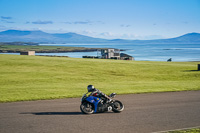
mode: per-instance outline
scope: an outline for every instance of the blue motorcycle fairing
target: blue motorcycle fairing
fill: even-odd
[[[101,99],[97,97],[91,96],[90,96],[86,98],[86,102],[87,101],[93,104],[94,104],[95,109],[94,112],[96,113],[97,112],[98,104]]]

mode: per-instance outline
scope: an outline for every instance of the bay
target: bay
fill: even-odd
[[[70,44],[41,44],[39,45],[58,46],[63,46],[78,47],[97,48],[113,48],[125,50],[126,51],[121,51],[121,53],[125,53],[130,55],[134,57],[136,61],[166,61],[170,58],[172,58],[172,61],[182,62],[183,61],[200,61],[200,44],[141,44],[136,45],[134,44],[115,44],[111,43],[101,44],[102,43],[94,44],[72,44],[68,43]],[[100,53],[94,52],[71,52],[67,53],[36,53],[39,55],[51,55],[64,56],[68,56],[74,58],[82,58],[82,56],[96,56]]]
[[[100,43],[94,44],[96,43],[84,44],[73,44],[70,43],[66,44],[40,44],[38,45],[45,46],[56,46],[77,47],[96,48],[114,48],[124,50],[126,51],[121,51],[121,53],[125,53],[130,55],[134,57],[136,61],[166,61],[170,58],[172,58],[172,61],[180,62],[189,61],[200,61],[200,44],[138,44],[138,45],[127,43],[129,44],[120,44],[108,43],[104,44]],[[36,55],[47,55],[64,56],[68,56],[74,58],[82,58],[82,56],[97,56],[101,54],[97,52],[66,52],[64,53],[36,53]],[[3,54],[14,54],[19,55],[19,53],[0,53]]]

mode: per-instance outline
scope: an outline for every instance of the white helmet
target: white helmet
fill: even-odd
[[[89,85],[87,86],[88,92],[91,92],[95,89],[93,85]]]

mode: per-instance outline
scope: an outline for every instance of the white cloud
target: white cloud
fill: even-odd
[[[158,35],[143,35],[145,36],[134,34],[130,34],[124,33],[120,34],[109,32],[103,32],[101,33],[90,31],[85,30],[85,31],[76,32],[76,33],[84,35],[98,38],[111,39],[122,39],[137,40],[145,40],[160,39],[164,39],[165,37]]]
[[[12,17],[5,16],[1,16],[1,19],[8,20],[12,19]]]
[[[96,21],[86,20],[84,21],[67,21],[63,23],[67,24],[80,25],[87,25],[100,24],[105,24],[105,23],[101,21]]]
[[[147,40],[160,39],[164,39],[166,38],[160,35],[146,35],[144,36],[138,36],[136,37],[140,40]]]
[[[45,21],[37,20],[39,21],[35,21],[31,22],[32,24],[53,24],[53,21]],[[30,22],[27,22],[27,24],[30,23]]]
[[[66,24],[92,24],[94,22],[88,21],[75,21],[71,22],[63,22]]]
[[[128,27],[130,27],[132,25],[122,24],[119,26],[127,28]]]
[[[104,32],[100,33],[86,30],[84,31],[76,32],[76,33],[84,35],[93,37],[97,38],[112,39],[136,39],[136,36],[133,34],[120,34],[109,32]]]
[[[7,23],[16,23],[14,22],[12,17],[5,16],[1,16],[0,19],[2,22]]]

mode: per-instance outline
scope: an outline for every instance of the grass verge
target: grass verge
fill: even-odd
[[[196,90],[200,90],[200,71],[197,71],[197,66],[200,62],[161,62],[139,61],[108,60],[98,59],[86,59],[70,58],[48,57],[29,56],[11,55],[0,55],[0,102],[24,101],[31,100],[51,99],[64,98],[79,97],[88,90],[86,90],[87,85],[92,84],[99,89],[107,94],[114,92],[121,94],[139,93],[160,92],[175,91]]]
[[[166,133],[200,133],[200,128],[193,128],[191,129],[180,130],[170,131]]]

